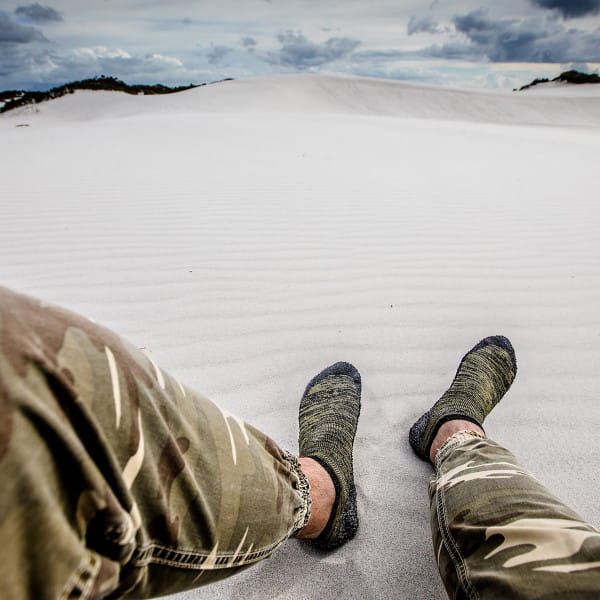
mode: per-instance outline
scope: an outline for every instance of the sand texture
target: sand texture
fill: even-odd
[[[520,366],[515,385],[487,421],[490,436],[509,447],[535,475],[595,526],[600,526],[599,462],[600,458],[600,212],[598,196],[600,153],[600,86],[555,86],[548,92],[472,92],[356,78],[285,76],[219,83],[170,96],[143,97],[109,93],[81,93],[0,116],[1,155],[0,281],[5,285],[69,307],[119,331],[177,377],[266,432],[291,451],[296,449],[298,401],[307,381],[322,368],[340,359],[354,363],[363,376],[363,406],[356,444],[356,472],[362,525],[356,540],[329,556],[316,555],[305,542],[290,541],[275,557],[226,582],[176,596],[178,600],[235,599],[400,598],[426,600],[444,597],[430,544],[427,499],[428,466],[412,455],[407,438],[408,426],[445,391],[464,352],[485,335],[504,334],[512,340]]]

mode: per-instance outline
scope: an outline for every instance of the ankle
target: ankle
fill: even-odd
[[[485,435],[485,433],[482,428],[469,421],[457,419],[453,419],[444,423],[440,428],[435,436],[431,446],[429,457],[432,464],[435,464],[435,459],[440,448],[447,440],[449,438],[455,434],[462,431],[473,431],[480,434]]]
[[[298,538],[308,538],[313,539],[318,537],[322,533],[330,519],[336,498],[336,492],[334,484],[330,476],[324,467],[320,463],[313,459],[305,457],[300,457],[299,461],[302,471],[306,476],[310,485],[311,507],[311,515],[308,523],[297,535]]]

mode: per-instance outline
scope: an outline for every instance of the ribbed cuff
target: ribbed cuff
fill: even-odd
[[[292,532],[289,537],[294,537],[307,525],[311,515],[311,506],[310,485],[308,480],[301,468],[298,458],[294,455],[287,451],[282,451],[282,457],[288,462],[290,470],[297,476],[297,481],[294,486],[301,500],[301,506],[296,515]]]
[[[460,431],[449,437],[439,449],[436,455],[436,466],[443,461],[446,457],[453,449],[470,441],[474,438],[481,439],[486,439],[486,436],[475,431],[469,430],[463,430],[465,431]]]

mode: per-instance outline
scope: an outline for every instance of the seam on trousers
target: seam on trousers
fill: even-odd
[[[152,544],[137,550],[131,562],[137,567],[143,567],[149,564],[160,564],[179,568],[215,570],[241,566],[257,562],[269,556],[288,539],[293,536],[308,523],[311,512],[310,486],[307,477],[302,471],[298,459],[291,453],[281,450],[281,458],[287,462],[290,470],[296,477],[294,487],[299,495],[302,503],[301,508],[297,509],[298,514],[295,518],[292,526],[283,537],[263,548],[249,553],[241,553],[230,551],[215,552],[179,549],[163,546],[159,544]]]
[[[213,570],[231,568],[253,563],[268,557],[282,544],[289,538],[288,534],[265,548],[249,553],[236,554],[235,552],[222,552],[218,553],[189,551],[170,548],[156,544],[151,544],[137,551],[131,562],[135,567],[144,567],[150,564],[158,564],[180,568]]]
[[[469,570],[464,560],[456,543],[452,537],[448,525],[447,513],[445,497],[445,492],[442,486],[438,483],[441,477],[441,463],[450,450],[457,446],[462,445],[474,438],[485,439],[479,433],[473,432],[473,434],[464,432],[459,432],[448,439],[438,451],[436,458],[436,503],[438,519],[438,523],[443,542],[450,557],[457,573],[459,582],[465,592],[471,600],[479,600],[479,595],[470,581],[469,576]]]
[[[74,599],[81,600],[87,598],[91,592],[101,567],[101,560],[95,555],[87,551],[84,557],[77,568],[67,582],[60,597],[60,600],[69,600]]]

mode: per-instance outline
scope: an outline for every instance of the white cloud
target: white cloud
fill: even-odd
[[[101,46],[94,47],[87,47],[77,48],[72,51],[75,56],[80,57],[84,60],[89,60],[94,61],[100,59],[110,59],[114,58],[131,59],[131,55],[127,52],[119,48],[111,49]]]

